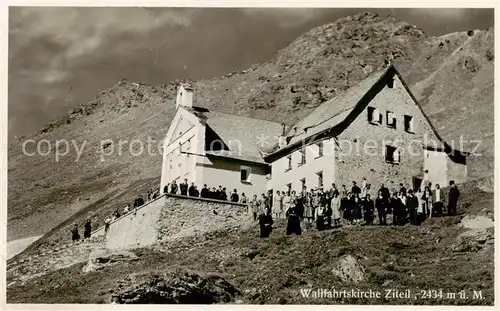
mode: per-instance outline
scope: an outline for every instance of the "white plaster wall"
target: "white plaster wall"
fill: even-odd
[[[442,152],[430,150],[425,150],[424,155],[424,166],[425,170],[428,170],[428,179],[431,183],[432,181],[433,189],[436,184],[440,184],[441,187],[445,187],[447,183],[447,172],[448,158],[446,154]]]
[[[322,171],[323,173],[323,187],[328,190],[336,179],[335,172],[335,143],[333,138],[323,141],[323,156],[319,157],[317,144],[313,144],[305,147],[306,151],[306,163],[301,165],[299,163],[301,160],[301,154],[299,150],[292,153],[292,166],[291,170],[287,170],[288,166],[288,161],[287,157],[281,158],[271,164],[272,170],[271,179],[269,182],[268,189],[272,189],[274,193],[278,190],[283,191],[287,191],[287,184],[292,183],[292,190],[301,191],[302,183],[299,181],[304,177],[306,180],[306,185],[309,189],[318,187],[318,177],[316,173]]]
[[[200,179],[197,184],[200,191],[204,183],[209,187],[217,187],[220,185],[227,188],[227,190],[231,192],[236,188],[240,196],[243,191],[248,198],[255,194],[259,195],[266,192],[267,182],[265,169],[263,166],[219,158],[212,157],[210,158],[205,158],[203,162],[197,164],[196,169],[196,174]],[[240,166],[248,166],[251,168],[250,183],[240,181]]]

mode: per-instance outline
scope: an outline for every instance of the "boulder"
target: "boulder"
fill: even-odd
[[[349,282],[358,283],[365,280],[365,269],[353,255],[347,255],[339,259],[335,268],[333,268],[331,272],[345,282]]]
[[[159,272],[153,272],[131,275],[120,282],[114,290],[114,294],[110,298],[110,303],[125,304],[204,304],[225,303],[234,301],[236,296],[240,294],[236,288],[220,276],[211,274],[203,275],[193,272],[181,269]]]

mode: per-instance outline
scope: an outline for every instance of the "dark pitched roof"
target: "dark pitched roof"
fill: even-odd
[[[219,140],[227,147],[226,150],[211,150],[208,145],[206,154],[220,156],[251,162],[264,163],[262,150],[269,146],[281,132],[282,126],[280,123],[264,120],[212,111],[204,114],[206,118],[207,132],[213,131],[211,135],[213,141],[214,139]]]
[[[384,70],[374,73],[361,82],[342,93],[322,104],[314,110],[307,116],[296,124],[287,134],[289,141],[285,147],[276,150],[272,153],[265,157],[266,161],[270,161],[300,148],[304,145],[308,145],[325,138],[339,135],[346,129],[363,110],[373,97],[372,90],[384,83],[387,76],[391,76],[397,75],[405,88],[412,98],[430,126],[433,132],[443,145],[443,150],[451,151],[452,149],[441,137],[430,121],[399,72],[393,64]],[[466,154],[466,152],[460,151],[461,153]]]
[[[322,104],[315,109],[303,119],[293,126],[291,130],[286,135],[290,137],[289,144],[293,144],[305,138],[310,137],[326,129],[336,125],[343,121],[354,108],[359,101],[371,88],[385,73],[385,70],[371,75],[361,82]]]

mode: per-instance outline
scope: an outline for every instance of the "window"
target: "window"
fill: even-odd
[[[318,157],[322,157],[323,155],[323,142],[319,142],[317,143],[318,149]]]
[[[386,116],[386,118],[387,126],[391,128],[396,128],[396,120],[394,116],[394,113],[390,111],[387,111]]]
[[[302,165],[306,163],[306,152],[305,148],[303,148],[300,150],[300,154],[301,158],[299,164],[300,165]]]
[[[323,172],[320,172],[316,173],[318,177],[318,187],[321,187],[319,188],[323,187]]]
[[[391,78],[387,80],[387,84],[388,88],[392,89],[394,85],[394,80],[395,79]]]
[[[302,190],[306,185],[306,180],[307,179],[303,178],[299,180],[300,182],[300,191],[302,191]]]
[[[391,146],[386,146],[385,154],[385,158],[386,162],[393,163],[400,163],[400,154],[399,150],[396,149],[398,148]]]
[[[287,168],[284,170],[287,171],[292,169],[292,158],[290,154],[288,157],[287,155]]]
[[[251,169],[250,167],[242,166],[240,168],[240,180],[243,182],[250,182],[250,175]]]
[[[412,133],[414,132],[413,121],[413,117],[408,115],[405,115],[404,117],[404,121],[405,131],[408,132]]]
[[[373,124],[381,124],[382,122],[382,116],[375,107],[368,107],[367,110],[368,114],[367,118],[368,122],[372,123]]]

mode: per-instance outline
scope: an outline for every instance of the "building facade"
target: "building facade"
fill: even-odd
[[[189,183],[193,182],[200,190],[205,183],[209,188],[221,186],[232,192],[236,188],[239,194],[245,193],[247,197],[255,194],[259,195],[266,191],[267,178],[269,173],[269,166],[262,158],[258,138],[262,136],[273,137],[280,134],[283,125],[278,123],[217,112],[211,112],[203,108],[192,106],[193,91],[189,86],[183,85],[179,88],[176,103],[177,110],[165,138],[164,143],[161,182],[161,189],[174,180],[179,183],[187,179]]]
[[[284,125],[268,121],[209,111],[203,108],[192,106],[192,89],[187,86],[180,86],[177,98],[177,112],[165,137],[161,187],[175,180],[181,182],[186,179],[201,188],[205,183],[210,187],[221,185],[229,191],[235,189],[250,196],[268,191],[300,191],[304,187],[329,189],[334,182],[339,190],[342,184],[350,189],[353,181],[360,183],[364,177],[372,186],[369,192],[373,197],[382,182],[388,189],[397,189],[402,182],[408,188],[417,188],[429,182],[446,186],[451,179],[460,184],[467,179],[466,153],[454,149],[441,138],[423,111],[396,68],[392,65],[383,71],[374,74],[332,99],[319,106],[303,119],[287,130]],[[268,148],[259,143],[259,137],[276,138],[277,144]]]
[[[353,181],[360,183],[363,177],[372,186],[369,194],[375,195],[382,182],[389,188],[396,189],[401,182],[408,188],[420,187],[424,180],[446,186],[450,180],[463,183],[467,177],[466,154],[451,148],[441,138],[428,119],[395,67],[391,66],[384,71],[373,75],[345,92],[318,107],[309,115],[293,127],[286,135],[286,143],[265,158],[271,165],[271,178],[267,189],[278,190],[286,189],[291,185],[292,190],[300,190],[303,184],[309,188],[322,187],[329,189],[334,182],[339,189],[343,185],[350,189]],[[319,145],[323,149],[318,156]]]

